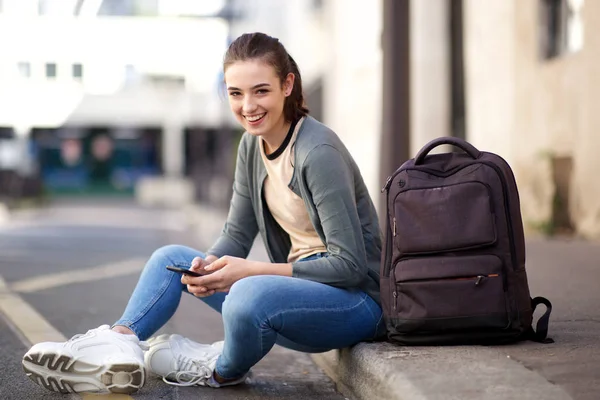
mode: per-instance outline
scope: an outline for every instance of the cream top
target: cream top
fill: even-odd
[[[267,205],[276,222],[290,235],[291,247],[287,262],[294,262],[301,258],[314,254],[326,251],[326,247],[317,234],[311,222],[303,199],[295,194],[288,186],[294,172],[293,161],[293,146],[304,117],[296,125],[291,139],[281,154],[274,159],[268,159],[265,153],[263,139],[260,146],[261,156],[268,174],[264,184],[264,194]]]

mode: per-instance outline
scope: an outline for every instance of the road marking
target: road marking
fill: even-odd
[[[21,333],[20,338],[24,344],[28,347],[36,343],[50,341],[59,342],[63,342],[68,339],[57,330],[40,314],[17,294],[10,290],[2,276],[0,276],[0,311],[13,326]],[[134,400],[132,397],[120,394],[98,395],[82,393],[81,395],[73,394],[67,398],[75,399],[90,400],[100,398],[110,400]],[[78,280],[76,282],[82,282]]]
[[[34,309],[19,296],[10,290],[0,275],[0,310],[8,319],[23,335],[28,342],[26,345],[30,346],[35,343],[47,341],[56,341],[61,342],[67,339],[51,325]]]
[[[19,281],[10,285],[10,289],[15,292],[24,293],[32,293],[51,288],[77,283],[81,283],[128,275],[139,272],[145,265],[147,258],[140,257],[126,260],[119,262],[97,267],[66,271],[58,273],[39,276]]]

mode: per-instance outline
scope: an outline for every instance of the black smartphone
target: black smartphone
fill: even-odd
[[[183,268],[172,266],[166,266],[166,269],[179,273],[188,275],[196,277],[204,276],[201,274],[191,270]]]

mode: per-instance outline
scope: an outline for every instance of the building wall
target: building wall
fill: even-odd
[[[411,131],[409,156],[413,157],[426,143],[435,138],[451,135],[450,113],[451,109],[450,78],[450,34],[449,2],[436,0],[418,0],[410,3],[410,18],[411,22],[410,33],[411,62],[410,69],[411,98],[410,109]]]
[[[580,80],[578,80],[578,89],[580,93],[570,99],[565,99],[565,106],[570,108],[576,116],[575,132],[577,139],[573,141],[574,165],[571,190],[571,215],[576,225],[578,232],[586,236],[595,237],[600,237],[600,180],[597,175],[600,170],[600,135],[598,131],[600,124],[600,114],[598,106],[600,87],[600,76],[598,72],[600,68],[600,2],[588,0],[585,5],[583,12],[585,35],[585,45],[580,55],[581,61]]]
[[[595,131],[600,121],[600,113],[594,112],[595,95],[600,92],[600,77],[592,72],[600,67],[600,17],[600,2],[587,1],[582,11],[585,29],[583,50],[549,60],[540,57],[539,44],[539,0],[490,0],[483,2],[476,0],[465,0],[465,41],[467,132],[468,139],[482,149],[497,152],[512,165],[519,186],[524,223],[528,229],[537,229],[552,223],[553,204],[556,200],[557,187],[553,179],[552,160],[561,157],[571,157],[573,164],[572,175],[567,176],[570,217],[577,233],[588,236],[600,236],[600,180],[594,177],[600,164],[595,153],[600,149],[600,138]]]
[[[357,162],[371,194],[375,202],[381,196],[380,189],[383,183],[379,181],[379,151],[381,132],[381,112],[382,84],[381,62],[382,0],[371,0],[367,6],[362,0],[329,0],[324,3],[328,43],[324,73],[324,122],[340,136]]]
[[[324,121],[341,136],[360,168],[374,202],[378,205],[381,194],[380,190],[384,183],[380,178],[380,146],[382,134],[382,94],[383,82],[382,66],[383,0],[372,1],[367,5],[362,0],[327,0],[325,4],[325,37],[329,37],[326,42],[329,49],[326,53],[324,73]],[[438,0],[420,0],[411,2],[410,16],[411,20],[410,90],[411,96],[410,112],[411,136],[409,153],[412,157],[425,144],[433,138],[450,134],[450,117],[449,4]],[[398,155],[394,169],[407,160]],[[393,170],[384,173],[392,174]]]

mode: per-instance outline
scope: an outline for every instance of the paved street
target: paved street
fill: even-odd
[[[0,226],[0,304],[10,309],[8,317],[0,318],[0,359],[2,370],[0,377],[0,399],[93,399],[92,395],[64,396],[47,391],[30,382],[21,369],[20,359],[29,346],[27,335],[22,335],[14,326],[26,327],[30,338],[53,338],[70,337],[114,320],[119,317],[136,282],[144,261],[154,249],[166,244],[178,243],[204,249],[219,228],[211,226],[189,229],[189,215],[174,211],[144,210],[125,200],[113,200],[106,202],[62,202],[41,210],[19,212],[7,226]],[[198,387],[186,388],[170,386],[157,379],[151,379],[141,391],[132,396],[139,399],[345,399],[334,390],[334,385],[312,362],[308,355],[277,347],[253,369],[254,377],[248,385],[218,390]],[[223,338],[220,316],[192,296],[184,296],[177,314],[160,332],[179,333],[201,342],[211,342]],[[131,397],[111,395],[102,398],[126,399]]]

